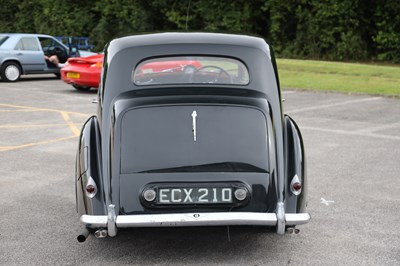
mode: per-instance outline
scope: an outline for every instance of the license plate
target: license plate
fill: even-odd
[[[157,203],[161,205],[166,204],[170,205],[173,204],[225,204],[233,202],[232,197],[232,188],[228,187],[196,187],[174,188],[167,188],[159,188],[158,193],[157,199]]]
[[[70,72],[68,72],[66,76],[68,77],[66,78],[72,78],[79,79],[80,77],[80,73]]]

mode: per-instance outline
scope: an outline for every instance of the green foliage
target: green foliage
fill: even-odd
[[[27,0],[19,2],[19,11],[17,15],[18,20],[17,31],[26,31],[28,28],[30,32],[44,33],[57,36],[62,35],[87,35],[93,26],[93,14],[89,12],[91,7],[90,3],[85,1],[73,1],[51,0],[40,0],[38,1]]]
[[[273,46],[277,55],[281,57],[338,60],[380,60],[400,63],[400,0],[290,0],[286,1],[276,0],[238,0],[234,1],[208,0],[101,0],[85,1],[73,0],[69,1],[59,0],[2,0],[1,6],[2,12],[0,19],[0,32],[33,32],[53,35],[88,36],[98,51],[102,50],[105,44],[116,37],[144,32],[171,31],[209,31],[254,34],[262,36]]]
[[[1,1],[0,6],[1,6],[0,27],[0,32],[11,32],[15,31],[15,23],[17,19],[16,16],[17,11],[18,13],[18,0],[12,0],[8,1]]]
[[[377,54],[379,60],[390,61],[400,63],[400,2],[397,0],[382,0],[377,7],[375,14],[377,33],[374,39],[376,43],[378,51],[378,56]]]
[[[277,54],[288,57],[292,56],[295,48],[294,43],[296,39],[297,28],[298,20],[298,16],[296,16],[297,5],[296,1],[269,0],[265,2],[262,8],[263,13],[268,14],[270,19],[270,27],[269,29],[270,37],[274,46],[274,49]]]
[[[35,33],[36,29],[36,24],[40,21],[37,21],[41,14],[40,13],[43,7],[42,7],[41,3],[40,3],[36,1],[22,1],[16,6],[18,7],[18,11],[15,15],[16,21],[15,27],[17,32]],[[29,16],[25,15],[27,14],[31,14]]]
[[[287,2],[275,0],[272,0],[265,3],[264,9],[270,10],[271,16],[271,31],[273,43],[277,44],[276,49],[277,53],[286,56],[293,56],[306,58],[346,60],[367,59],[366,49],[367,45],[362,35],[362,25],[360,19],[360,10],[358,1],[313,0],[305,1],[300,0]]]
[[[199,14],[203,21],[202,29],[209,31],[220,31],[243,32],[251,32],[253,28],[252,16],[257,14],[252,14],[252,11],[256,11],[252,7],[253,4],[258,2],[256,1],[237,0],[239,1],[232,1],[228,2],[220,1],[198,1],[194,3],[194,12]]]

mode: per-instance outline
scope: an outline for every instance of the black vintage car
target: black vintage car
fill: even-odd
[[[106,47],[101,81],[98,93],[98,115],[90,118],[83,127],[80,138],[76,168],[76,191],[77,209],[83,229],[77,240],[83,242],[91,232],[98,238],[117,235],[118,230],[135,227],[192,226],[224,226],[245,225],[275,227],[278,234],[283,234],[286,230],[293,232],[296,225],[305,224],[311,219],[306,210],[306,167],[302,137],[296,123],[282,111],[282,101],[275,58],[268,44],[261,38],[238,35],[203,33],[162,33],[125,37],[111,41]]]

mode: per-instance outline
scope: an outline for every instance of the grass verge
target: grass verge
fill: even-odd
[[[333,62],[306,60],[277,59],[277,63],[281,86],[283,89],[291,88],[312,90],[319,91],[335,91],[347,93],[359,93],[400,97],[400,67],[394,66],[385,66],[368,64],[348,63]]]

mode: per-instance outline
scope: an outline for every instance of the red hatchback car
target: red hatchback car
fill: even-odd
[[[96,55],[85,57],[70,58],[65,65],[61,69],[61,79],[65,82],[72,85],[76,89],[82,91],[88,91],[91,87],[98,88],[99,84],[104,55],[102,54],[96,54]]]

